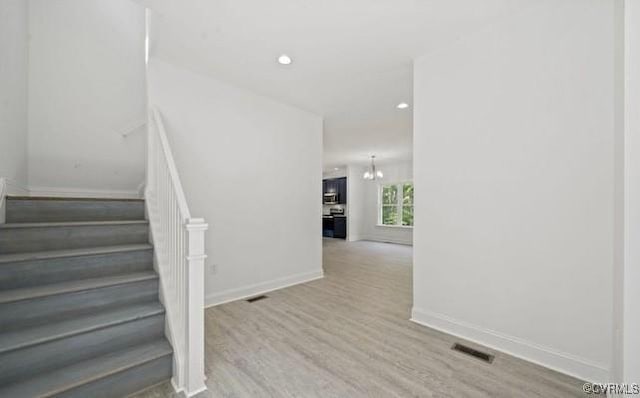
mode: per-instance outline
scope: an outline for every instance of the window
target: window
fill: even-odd
[[[409,182],[403,183],[380,185],[380,192],[379,224],[393,226],[413,226],[414,204],[413,205],[414,190],[413,183]]]

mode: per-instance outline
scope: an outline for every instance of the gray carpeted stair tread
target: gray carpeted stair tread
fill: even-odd
[[[141,281],[158,278],[157,274],[153,271],[147,271],[113,276],[80,280],[26,288],[0,291],[0,304],[3,304],[17,301],[26,300],[48,296],[82,291],[104,287]]]
[[[134,244],[144,244],[149,243],[149,228],[148,221],[142,220],[135,221],[97,221],[30,223],[11,223],[0,226],[0,253],[4,254],[47,251]]]
[[[82,221],[60,222],[23,223],[14,223],[0,224],[0,229],[13,229],[36,228],[63,227],[72,227],[101,226],[124,225],[129,225],[148,224],[148,220],[123,220],[119,221]]]
[[[144,203],[144,199],[140,198],[102,198],[98,197],[94,198],[88,197],[67,197],[45,196],[21,196],[11,195],[6,197],[7,200],[18,200],[35,201],[39,200],[56,201],[105,201],[128,202],[140,202]]]
[[[150,242],[149,223],[145,218],[145,201],[137,199],[33,197],[7,197],[5,224],[0,225],[0,397],[113,398],[122,397],[172,378],[173,350],[164,335],[166,324],[164,305],[159,301],[159,277],[154,270],[153,246]]]
[[[7,397],[48,397],[61,395],[70,390],[134,368],[158,359],[172,355],[172,348],[165,339],[158,339],[147,344],[136,346],[81,362],[43,374],[34,376],[26,380],[0,388],[0,396]]]
[[[74,249],[19,253],[5,254],[0,255],[0,264],[17,262],[21,261],[38,260],[57,258],[85,256],[101,254],[118,253],[130,251],[147,250],[154,248],[151,244],[131,244],[127,245],[119,245],[99,247],[94,247]]]
[[[145,219],[144,202],[140,200],[85,198],[51,198],[41,197],[37,198],[21,197],[9,197],[6,203],[6,223],[15,223],[54,222],[77,221],[142,220]]]
[[[95,314],[86,315],[27,329],[23,329],[0,334],[0,354],[6,352],[63,338],[139,319],[164,313],[164,307],[158,302],[150,302],[112,309]]]

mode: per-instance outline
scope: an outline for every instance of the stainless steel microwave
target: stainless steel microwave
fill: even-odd
[[[338,202],[338,194],[336,193],[324,193],[323,199],[323,203],[326,204],[337,204]]]

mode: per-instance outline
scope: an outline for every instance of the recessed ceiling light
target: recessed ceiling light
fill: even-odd
[[[292,63],[292,59],[287,55],[285,54],[283,54],[279,56],[277,60],[279,64],[284,65],[289,65]]]
[[[340,169],[337,167],[335,167],[334,170],[337,171]]]
[[[409,104],[405,103],[406,102],[402,102],[397,105],[398,110],[399,109],[405,109],[409,107]]]

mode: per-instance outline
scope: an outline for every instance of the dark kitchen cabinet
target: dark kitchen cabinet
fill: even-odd
[[[322,233],[323,237],[330,237],[330,238],[334,237],[334,218],[332,217],[323,217],[323,228]]]
[[[324,194],[329,193],[333,193],[337,194],[338,192],[338,185],[335,179],[325,179],[327,180],[323,180],[323,197],[324,199]]]
[[[325,193],[338,193],[338,181],[335,179],[328,179],[330,180],[326,180]]]
[[[336,187],[338,195],[338,202],[341,204],[346,204],[347,202],[347,179],[348,178],[345,177],[337,179],[336,183]]]
[[[347,232],[346,217],[336,217],[335,216],[333,225],[334,223],[333,237],[336,238],[346,239]]]
[[[347,204],[347,180],[346,176],[341,178],[327,179],[323,180],[323,193],[336,193],[338,197],[338,204]]]

